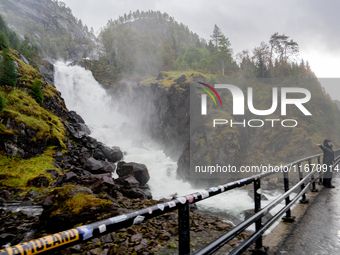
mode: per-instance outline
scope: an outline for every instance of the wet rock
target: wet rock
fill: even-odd
[[[179,228],[178,227],[178,226],[171,229],[169,230],[171,231],[169,231],[171,235],[175,236],[179,234]]]
[[[107,255],[109,250],[107,249],[102,250],[101,248],[98,248],[90,250],[90,254],[93,255]]]
[[[5,189],[1,190],[0,191],[0,197],[6,200],[10,199],[12,195],[13,194],[9,191]]]
[[[160,239],[163,240],[169,240],[171,237],[171,235],[167,232],[163,230],[159,236]]]
[[[177,79],[173,80],[178,83],[182,83],[186,81],[186,79],[187,79],[185,75],[184,74],[182,75]]]
[[[131,234],[129,235],[133,235],[137,234],[137,232],[131,228],[128,228],[127,231],[127,233]]]
[[[137,188],[139,187],[139,183],[134,176],[131,176],[129,177],[124,180],[124,187],[129,188]]]
[[[116,169],[116,165],[110,162],[104,162],[104,166],[103,171],[109,173],[111,173],[115,171]]]
[[[65,179],[62,181],[67,182],[68,182],[72,180],[76,180],[78,176],[74,173],[74,172],[70,171],[65,174],[63,179]]]
[[[69,111],[68,118],[69,121],[73,123],[80,123],[85,124],[85,122],[81,116],[74,111]]]
[[[68,132],[75,138],[77,139],[81,139],[84,137],[85,137],[91,133],[89,129],[85,124],[81,123],[75,123],[73,124],[69,123],[65,123],[65,127],[66,127]]]
[[[146,239],[142,239],[139,245],[134,248],[134,249],[136,252],[140,252],[142,249],[146,249],[148,246],[148,241]]]
[[[103,152],[98,149],[95,149],[93,153],[93,158],[95,158],[97,160],[103,160],[103,162],[106,158]]]
[[[51,176],[54,180],[58,178],[59,174],[56,170],[53,169],[49,170],[51,169],[47,169],[46,172],[50,173]]]
[[[140,188],[146,196],[147,199],[152,199],[152,194],[150,189],[148,188],[150,187],[147,187],[143,186],[145,187],[140,187]]]
[[[122,189],[121,191],[123,195],[129,198],[136,198],[147,199],[147,195],[142,189],[138,188],[132,188],[128,189]]]
[[[48,61],[44,59],[41,61],[41,65],[39,67],[40,73],[44,75],[45,77],[45,81],[50,84],[54,86],[54,65]]]
[[[89,151],[86,147],[82,147],[80,152],[82,153],[86,152],[90,152]]]
[[[112,231],[111,236],[114,242],[119,238],[118,234],[114,232],[113,233]]]
[[[143,186],[149,181],[150,177],[147,167],[143,164],[140,164],[132,162],[130,163],[119,164],[117,169],[117,173],[120,177],[125,176],[131,174],[135,177],[138,182],[139,182],[140,186]]]
[[[19,58],[20,56],[20,60],[22,60],[25,64],[29,65],[29,63],[27,59],[22,55],[20,53]]]
[[[53,233],[67,229],[79,223],[97,219],[99,216],[110,213],[117,213],[118,205],[119,204],[99,198],[92,193],[91,189],[79,186],[68,185],[59,188],[55,188],[49,192],[48,196],[50,196],[53,202],[53,206],[43,211],[40,217],[38,226],[45,229],[48,231]],[[75,206],[69,206],[70,204]]]
[[[96,182],[89,187],[93,192],[98,193],[103,192],[107,192],[108,194],[112,194],[112,190],[114,189],[114,182],[112,178],[112,177],[107,176],[103,176]]]
[[[62,152],[58,151],[54,156],[55,159],[59,162],[61,162],[62,161],[64,156]]]
[[[131,242],[136,243],[140,243],[140,242],[142,239],[143,235],[139,233],[140,234],[136,234],[132,236],[131,237]]]
[[[118,255],[129,254],[127,252],[127,248],[122,246],[120,246],[117,250],[116,254]]]
[[[84,168],[92,173],[103,173],[103,171],[101,171],[104,167],[104,166],[103,162],[100,161],[95,159],[92,157],[89,157],[84,165]]]
[[[113,163],[120,161],[123,157],[123,154],[119,147],[115,146],[114,146],[109,149],[109,151],[105,146],[104,149],[106,150],[103,150],[104,155],[109,159],[107,160]]]
[[[40,176],[33,178],[27,181],[27,186],[40,187],[48,187],[50,183],[50,181],[47,177],[43,176]]]
[[[101,237],[100,239],[101,243],[112,243],[113,241],[111,235],[109,234],[111,233],[107,234]]]
[[[46,196],[40,203],[41,206],[45,209],[51,207],[53,204],[54,203],[51,197],[52,196]]]

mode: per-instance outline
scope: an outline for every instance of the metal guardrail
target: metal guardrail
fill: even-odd
[[[302,162],[308,161],[309,169],[312,169],[312,159],[316,159],[320,167],[320,157],[323,154],[318,154],[288,164],[279,168],[284,174],[284,182],[285,192],[261,210],[260,180],[265,177],[275,174],[277,172],[268,172],[252,176],[232,182],[214,187],[174,199],[168,202],[157,204],[147,208],[114,217],[47,236],[0,250],[0,255],[27,254],[46,254],[53,251],[62,249],[105,234],[140,223],[144,221],[178,209],[179,239],[179,255],[185,255],[190,254],[190,226],[189,205],[230,190],[235,188],[254,183],[254,199],[255,205],[254,210],[255,214],[232,229],[199,251],[195,253],[196,255],[203,254],[211,254],[216,251],[243,231],[254,222],[256,231],[245,241],[230,253],[234,255],[239,254],[246,250],[249,246],[256,242],[254,253],[265,253],[266,249],[262,244],[262,235],[266,229],[285,213],[287,214],[282,220],[291,221],[295,220],[291,217],[290,207],[302,196],[301,203],[306,203],[305,193],[309,187],[312,187],[312,191],[316,191],[315,186],[316,179],[321,177],[323,173],[317,167],[311,171],[304,177],[301,166]],[[294,165],[298,165],[300,181],[289,190],[288,172],[285,169],[291,169]],[[263,216],[285,199],[287,205],[283,208],[263,225],[261,220]],[[288,197],[300,187],[301,190],[292,200]],[[340,156],[338,156],[335,161],[334,165],[338,164],[340,160]],[[335,151],[340,153],[340,149]],[[318,173],[316,177],[314,175]]]

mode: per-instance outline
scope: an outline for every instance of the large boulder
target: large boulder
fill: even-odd
[[[112,194],[114,187],[114,182],[111,176],[104,175],[96,182],[89,187],[94,193],[107,192],[108,194]]]
[[[28,180],[27,185],[27,186],[40,187],[48,187],[50,183],[49,177],[48,179],[46,176],[38,176]]]
[[[104,167],[104,162],[97,160],[92,157],[90,157],[90,159],[89,157],[84,165],[84,168],[92,173],[96,174],[103,173],[105,172],[101,171]]]
[[[127,175],[132,174],[138,182],[139,182],[140,186],[145,186],[145,184],[149,181],[150,177],[149,172],[147,168],[144,164],[140,164],[132,162],[128,163],[123,163],[118,165],[117,172],[118,176],[122,177]]]
[[[134,176],[130,175],[132,176],[130,176],[124,180],[124,187],[129,188],[137,188],[139,187],[139,183]]]
[[[104,214],[111,213],[115,213],[119,206],[118,204],[111,201],[107,201],[106,199],[101,199],[94,194],[93,194],[91,189],[84,187],[71,185],[67,185],[62,187],[58,187],[51,190],[43,200],[44,206],[44,210],[39,219],[39,226],[43,227],[46,230],[52,232],[58,232],[72,227],[77,224],[86,222],[90,220],[95,221],[96,219]]]
[[[123,158],[123,154],[119,147],[115,146],[110,148],[111,147],[106,146],[101,143],[98,143],[97,147],[94,151],[94,155],[93,157],[100,160],[106,159],[110,162],[114,163],[119,161]]]
[[[138,198],[143,199],[149,199],[153,197],[149,194],[151,193],[143,192],[145,191],[139,188],[132,188],[126,189],[128,188],[121,190],[122,194],[126,197],[134,199]]]

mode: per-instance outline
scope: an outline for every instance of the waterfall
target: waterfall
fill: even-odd
[[[140,127],[137,119],[127,115],[128,109],[118,111],[119,100],[111,98],[106,91],[93,77],[91,72],[79,66],[68,66],[62,62],[55,65],[55,85],[62,95],[69,110],[74,110],[83,118],[91,130],[91,136],[104,143],[110,146],[119,146],[123,152],[127,152],[123,160],[126,162],[135,162],[145,164],[148,168],[151,177],[148,184],[155,199],[166,198],[170,198],[173,194],[184,195],[199,191],[192,188],[190,184],[176,179],[177,162],[166,156],[164,152],[155,145],[151,138],[139,131]],[[253,208],[253,202],[245,190],[236,189],[224,194],[222,194],[198,203],[199,208],[202,210],[241,217],[242,211]]]

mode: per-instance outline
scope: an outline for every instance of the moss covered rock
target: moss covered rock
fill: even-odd
[[[70,185],[65,185],[67,186],[55,188],[49,192],[47,198],[51,200],[48,207],[46,206],[40,218],[40,225],[46,229],[55,232],[64,230],[72,227],[77,224],[86,222],[90,220],[95,221],[100,216],[106,213],[113,213],[118,210],[118,205],[109,200],[102,199],[94,195],[90,189],[85,187]]]

